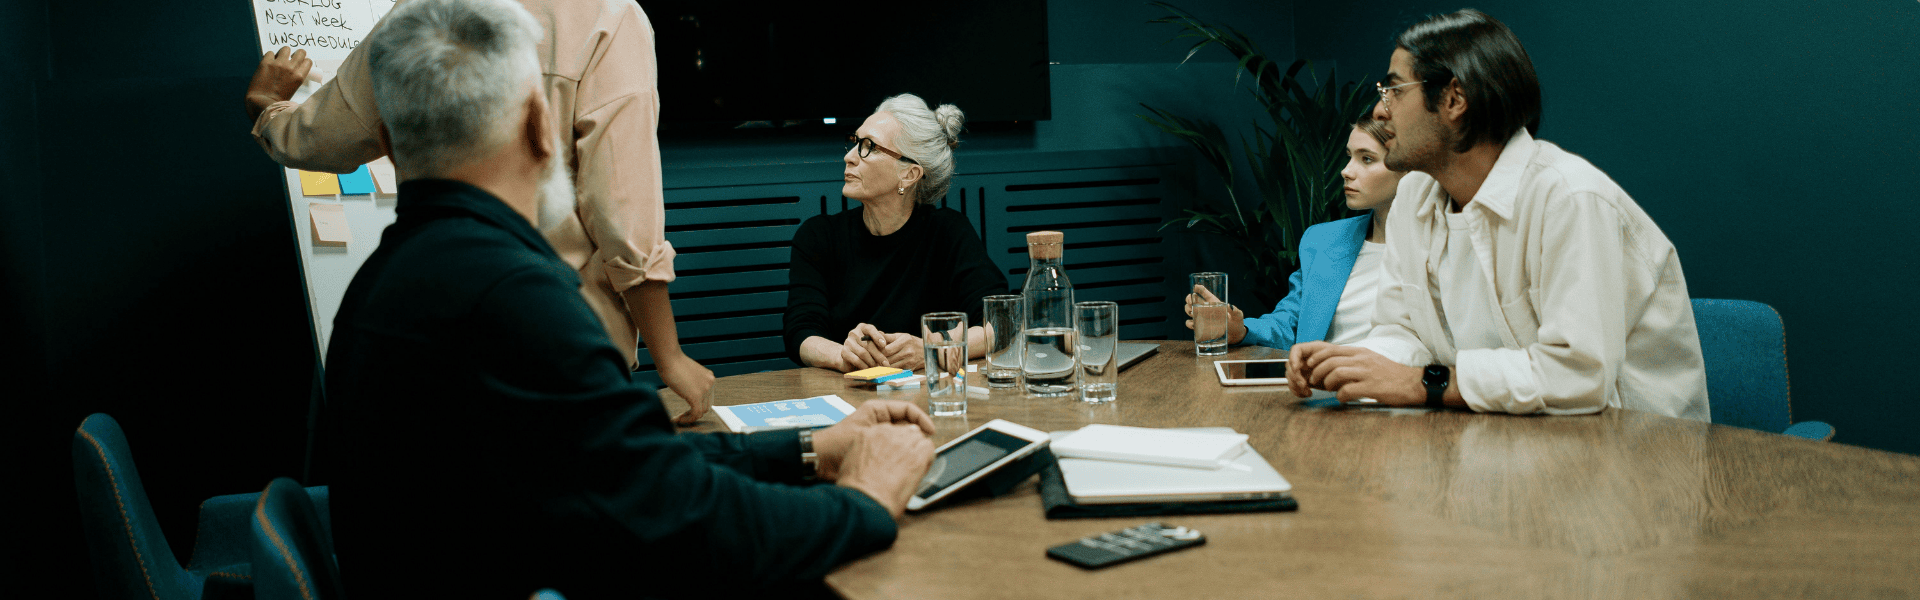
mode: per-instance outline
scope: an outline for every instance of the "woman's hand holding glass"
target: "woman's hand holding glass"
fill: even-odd
[[[1240,343],[1248,333],[1244,320],[1244,311],[1229,304],[1226,322],[1227,332],[1227,340],[1229,345]],[[1216,296],[1201,286],[1194,286],[1192,293],[1186,295],[1184,310],[1187,318],[1184,325],[1191,330],[1196,326],[1193,317],[1196,304],[1202,302],[1220,302]]]

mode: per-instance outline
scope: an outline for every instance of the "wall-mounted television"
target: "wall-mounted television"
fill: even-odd
[[[734,125],[751,122],[836,124],[848,128],[855,126],[885,97],[904,92],[917,94],[931,104],[954,103],[966,113],[970,123],[1019,122],[1050,119],[1046,0],[973,0],[965,2],[827,2],[800,0],[777,2],[710,0],[638,0],[654,27],[662,121],[664,126]]]

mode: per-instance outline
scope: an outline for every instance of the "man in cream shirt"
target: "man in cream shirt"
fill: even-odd
[[[1470,9],[1426,19],[1400,34],[1375,113],[1397,136],[1384,161],[1391,170],[1412,171],[1402,180],[1388,224],[1388,247],[1373,331],[1351,347],[1311,342],[1293,347],[1288,376],[1296,396],[1316,388],[1336,391],[1342,400],[1370,398],[1389,405],[1471,408],[1480,412],[1590,414],[1611,406],[1704,421],[1709,418],[1704,365],[1681,264],[1671,243],[1638,205],[1606,175],[1580,157],[1532,137],[1540,121],[1540,90],[1530,59],[1511,30],[1494,18]]]

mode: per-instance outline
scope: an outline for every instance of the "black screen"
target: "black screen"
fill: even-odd
[[[726,122],[834,119],[850,131],[885,97],[901,93],[916,93],[932,106],[951,102],[965,112],[970,122],[1030,121],[1050,118],[1045,0],[975,0],[970,2],[832,3],[809,0],[780,1],[640,0],[654,28],[662,122]]]
[[[1224,363],[1224,369],[1229,379],[1284,379],[1287,375],[1287,364],[1285,360],[1277,361],[1234,363]]]
[[[922,487],[915,495],[921,498],[928,498],[1008,455],[1032,443],[1008,434],[990,429],[986,429],[940,452],[934,462]]]

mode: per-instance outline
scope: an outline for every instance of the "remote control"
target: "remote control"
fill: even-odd
[[[1095,569],[1175,550],[1204,544],[1206,540],[1200,532],[1183,527],[1170,527],[1154,521],[1134,527],[1088,537],[1048,549],[1047,556],[1088,569]]]

